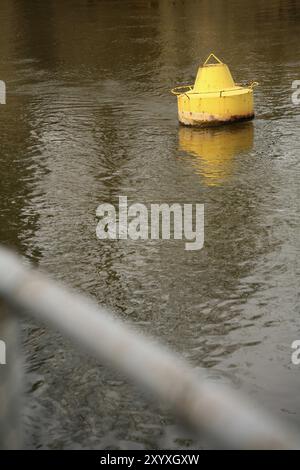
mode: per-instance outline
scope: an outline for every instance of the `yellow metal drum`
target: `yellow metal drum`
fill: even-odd
[[[221,62],[214,54],[210,55],[198,71],[194,86],[189,85],[173,88],[172,93],[177,95],[178,105],[178,115],[180,123],[190,126],[207,126],[218,125],[230,122],[253,119],[254,115],[253,88],[258,82],[253,82],[247,85],[235,84],[227,65]],[[210,64],[210,58],[214,58],[216,62]]]

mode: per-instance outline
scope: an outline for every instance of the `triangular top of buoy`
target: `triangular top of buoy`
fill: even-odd
[[[224,63],[213,53],[210,53],[210,54],[205,61],[203,65],[203,66],[214,65],[219,65]],[[214,59],[215,62],[211,63],[210,64],[211,59]]]

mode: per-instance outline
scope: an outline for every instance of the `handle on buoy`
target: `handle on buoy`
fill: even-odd
[[[234,84],[237,86],[241,87],[245,87],[253,89],[255,86],[259,86],[259,82],[255,81],[251,81],[253,82],[236,83]]]
[[[204,65],[204,66],[208,64],[209,60],[212,58],[214,58],[218,63],[223,64],[223,62],[213,53],[211,53],[206,60],[203,65]]]
[[[183,86],[179,86],[172,89],[171,92],[173,94],[176,96],[183,94],[192,89],[193,89],[193,85],[181,85]],[[178,91],[180,90],[187,90],[185,91]]]

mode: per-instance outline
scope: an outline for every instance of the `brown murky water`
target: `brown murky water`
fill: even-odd
[[[300,336],[296,250],[298,244],[297,211],[299,204],[300,107],[291,103],[292,80],[300,79],[300,3],[296,0],[250,1],[226,0],[163,1],[29,0],[0,0],[0,79],[7,81],[7,106],[0,106],[0,239],[61,281],[76,288],[117,311],[119,315],[177,350],[198,369],[207,368],[212,379],[243,389],[277,415],[300,427],[300,368],[291,365],[291,343]],[[124,448],[183,447],[192,445],[178,429],[172,417],[154,403],[150,404],[126,379],[84,357],[57,334],[26,321],[23,332],[27,384],[25,422],[28,448]],[[178,128],[175,98],[168,92],[173,86],[193,81],[197,67],[212,50],[229,64],[236,81],[255,79],[261,83],[256,92],[256,121],[207,131]],[[101,242],[95,237],[97,205],[104,202],[116,203],[118,195],[127,195],[131,202],[194,202],[205,203],[205,247],[200,251],[186,252],[183,241],[137,241]]]

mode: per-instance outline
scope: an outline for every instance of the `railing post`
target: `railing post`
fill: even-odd
[[[21,374],[20,359],[18,355],[18,332],[16,319],[10,310],[4,303],[0,301],[0,450],[21,449],[20,412]]]

